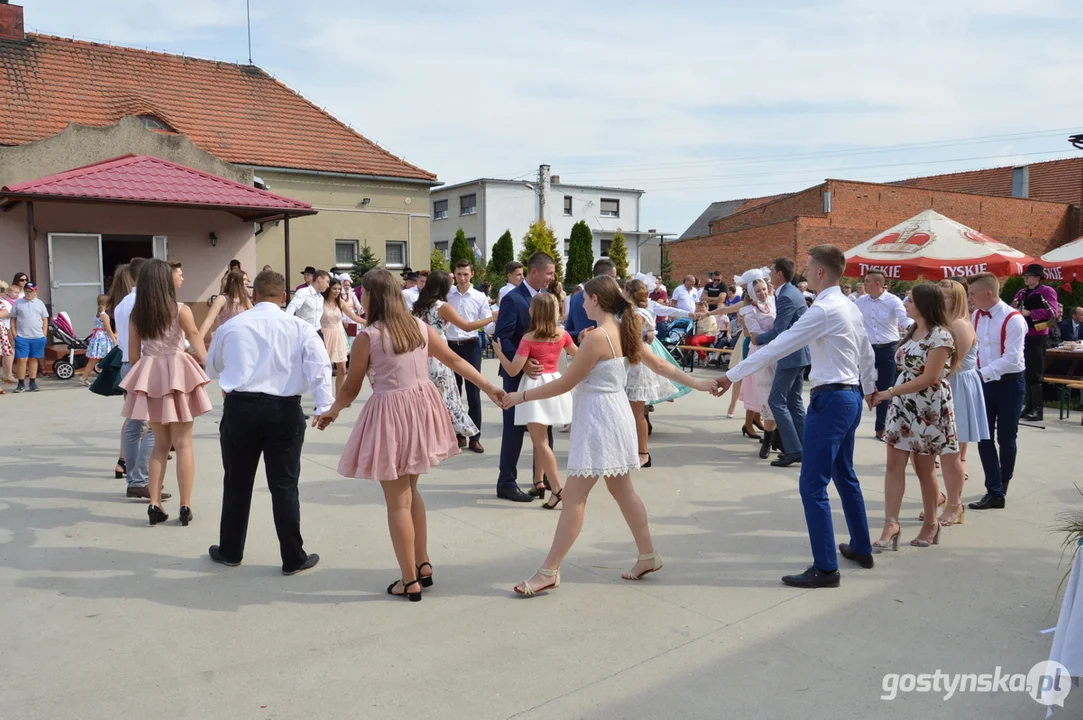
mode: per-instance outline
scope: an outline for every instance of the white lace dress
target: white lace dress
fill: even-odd
[[[566,475],[586,477],[613,477],[627,474],[640,468],[635,422],[625,389],[627,378],[627,359],[616,357],[613,350],[614,358],[598,361],[574,390],[570,442]],[[605,334],[612,352],[612,340]]]

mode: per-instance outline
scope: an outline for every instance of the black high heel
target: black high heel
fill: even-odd
[[[427,566],[432,572],[433,566],[428,561],[416,566],[418,581],[423,588],[432,587],[434,583],[432,575],[425,576],[421,575],[421,569]]]
[[[407,590],[411,585],[420,585],[419,581],[415,579],[408,582],[403,580],[393,582],[387,589],[387,593],[390,595],[407,598],[410,602],[419,602],[422,598],[422,594],[420,590],[412,593]],[[393,588],[401,582],[404,589],[404,593],[394,593]]]
[[[148,508],[148,512],[149,522],[151,526],[168,520],[168,515],[163,511],[161,507],[154,505],[150,505]]]
[[[759,457],[762,459],[767,459],[770,452],[773,436],[776,431],[764,431],[763,439],[761,441],[761,446],[759,452]]]
[[[742,428],[742,435],[750,439],[757,440],[761,440],[761,436],[749,430],[747,426],[743,425]]]
[[[555,510],[559,504],[562,500],[562,494],[563,488],[560,490],[553,492],[549,502],[542,505],[543,509]],[[550,504],[554,498],[557,501],[551,504]]]
[[[115,479],[120,479],[126,476],[126,461],[122,458],[118,458],[116,465],[115,470]],[[118,471],[116,468],[122,468]]]
[[[179,518],[181,526],[188,526],[190,522],[195,518],[189,506],[181,506],[179,513]]]
[[[646,455],[647,459],[645,463],[641,462],[640,469],[652,467],[652,458],[650,452],[646,453],[639,453],[640,456]]]
[[[535,482],[533,487],[527,494],[540,499],[544,500],[548,483],[545,479],[541,482]]]

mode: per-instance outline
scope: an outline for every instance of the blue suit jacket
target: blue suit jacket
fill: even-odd
[[[505,356],[509,359],[514,358],[519,344],[523,336],[529,331],[530,323],[530,306],[532,298],[525,280],[513,290],[507,293],[500,303],[498,320],[494,333],[494,338],[498,341]],[[503,377],[507,376],[502,366],[498,373]]]
[[[1059,325],[1062,341],[1072,341],[1083,338],[1076,338],[1072,320],[1070,318],[1060,322]],[[1083,333],[1083,326],[1081,326],[1081,333]]]
[[[807,310],[807,305],[803,294],[791,283],[787,283],[778,290],[776,297],[776,316],[772,329],[757,336],[757,345],[766,345],[776,338],[781,333],[791,328]],[[777,367],[784,369],[789,369],[811,365],[810,349],[806,346],[778,360]]]
[[[584,293],[581,291],[570,298],[568,314],[565,324],[565,329],[578,344],[578,334],[584,329],[596,327],[596,323],[589,319],[583,307],[584,297]]]

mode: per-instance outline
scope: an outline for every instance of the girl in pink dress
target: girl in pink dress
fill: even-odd
[[[134,307],[130,317],[129,344],[130,371],[118,385],[126,391],[122,415],[129,419],[147,421],[155,437],[155,445],[149,464],[150,504],[148,514],[151,526],[167,520],[169,516],[161,509],[161,497],[167,459],[171,446],[177,452],[177,479],[180,496],[180,524],[187,526],[193,517],[190,507],[194,476],[194,457],[192,439],[194,418],[209,411],[212,407],[204,387],[210,380],[199,364],[205,359],[206,350],[190,309],[176,300],[174,272],[169,263],[161,260],[151,260],[141,269]],[[186,334],[198,362],[183,349]]]
[[[417,488],[419,476],[460,451],[450,417],[435,386],[429,378],[428,359],[432,356],[484,391],[499,406],[504,393],[448,348],[437,332],[409,314],[394,276],[385,269],[370,270],[361,281],[362,301],[368,323],[353,342],[348,377],[332,408],[314,420],[314,425],[322,430],[337,419],[340,411],[356,399],[366,375],[370,376],[373,391],[362,410],[341,457],[338,470],[342,476],[380,481],[385,498],[391,539],[402,577],[388,586],[387,593],[419,602],[422,588],[433,586],[432,569],[427,550],[427,528],[424,502]]]

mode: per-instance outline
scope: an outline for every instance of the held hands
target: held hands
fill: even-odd
[[[579,332],[578,337],[578,343],[581,344],[589,332],[595,328],[589,327]]]
[[[869,408],[872,409],[883,402],[889,402],[893,396],[889,391],[880,391],[874,392],[866,396],[866,401]]]
[[[339,412],[333,408],[323,414],[313,417],[311,426],[320,430],[324,430],[337,419]]]
[[[504,402],[507,394],[504,390],[491,385],[484,390],[486,394],[495,405],[503,407]]]
[[[522,403],[523,401],[523,393],[519,392],[514,392],[512,393],[508,393],[503,397],[502,406],[504,410],[509,410]]]

